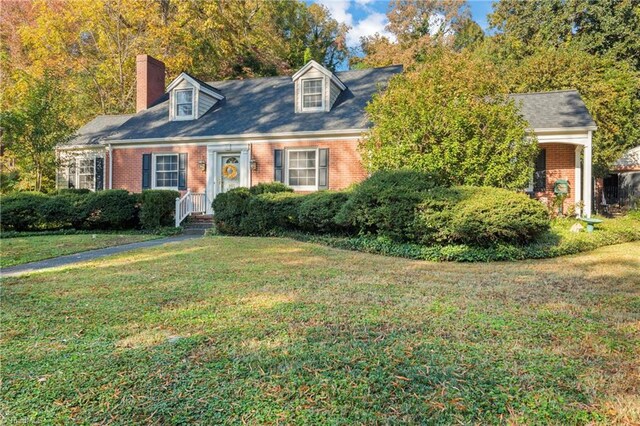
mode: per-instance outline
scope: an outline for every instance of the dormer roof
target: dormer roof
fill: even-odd
[[[210,85],[183,71],[177,78],[173,80],[171,84],[167,88],[167,92],[169,92],[176,88],[181,82],[185,80],[198,90],[203,92],[219,100],[225,99],[221,91]]]
[[[333,73],[329,70],[315,61],[311,59],[308,63],[299,70],[291,77],[293,81],[295,81],[305,74],[312,68],[313,68],[325,75],[343,91],[347,89],[343,82]]]

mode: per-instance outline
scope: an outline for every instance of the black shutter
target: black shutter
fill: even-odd
[[[151,189],[151,154],[143,154],[142,159],[142,189]]]
[[[534,184],[533,192],[542,192],[546,190],[546,184],[547,186],[546,177],[546,149],[541,149],[535,161]]]
[[[284,183],[283,164],[283,157],[284,151],[281,149],[274,149],[274,181]]]
[[[104,158],[100,157],[95,157],[95,191],[99,191],[104,189]]]
[[[68,167],[68,188],[76,188],[76,158],[74,157],[69,160],[70,161]]]
[[[178,183],[178,190],[187,190],[187,153],[179,153],[179,160]]]
[[[318,174],[318,185],[319,189],[329,189],[329,178],[328,174],[329,164],[329,148],[319,149],[319,158],[318,165],[319,169]]]

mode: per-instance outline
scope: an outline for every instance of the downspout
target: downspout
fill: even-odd
[[[108,145],[109,163],[109,189],[113,189],[113,184],[112,186],[113,178],[113,152],[112,145],[110,144]]]

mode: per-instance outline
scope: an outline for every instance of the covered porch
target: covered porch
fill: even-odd
[[[592,160],[592,130],[581,132],[550,132],[536,131],[540,152],[536,162],[533,183],[531,189],[535,197],[552,206],[555,198],[564,196],[556,193],[556,186],[566,182],[568,186],[564,201],[561,208],[563,214],[575,213],[579,217],[590,217],[592,213],[593,191]]]

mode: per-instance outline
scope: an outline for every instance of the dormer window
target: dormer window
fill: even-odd
[[[193,89],[186,89],[182,90],[175,90],[176,100],[176,107],[175,116],[182,118],[191,118],[193,115]]]
[[[307,111],[316,110],[323,110],[324,108],[323,102],[324,94],[323,86],[324,80],[323,78],[315,78],[313,79],[303,79],[302,84],[303,110]]]
[[[171,120],[181,121],[196,120],[200,118],[214,107],[218,101],[223,100],[224,96],[221,91],[200,80],[186,73],[182,73],[168,86],[167,91],[170,95],[169,114]]]
[[[294,83],[295,99],[295,113],[304,113],[329,112],[337,101],[341,93],[347,89],[343,82],[335,75],[330,71],[315,61],[311,60],[291,77]]]

